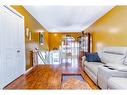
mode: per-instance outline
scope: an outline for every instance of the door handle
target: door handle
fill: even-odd
[[[20,53],[20,50],[17,50],[17,53]]]

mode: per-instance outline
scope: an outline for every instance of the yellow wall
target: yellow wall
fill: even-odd
[[[127,6],[117,6],[115,7],[105,15],[98,20],[92,25],[87,29],[84,31],[87,31],[92,32],[93,40],[93,51],[96,51],[102,49],[103,47],[110,46],[127,46]]]
[[[40,49],[43,50],[47,50],[45,51],[49,50],[49,34],[48,36],[49,33],[47,31],[43,33],[44,37],[44,44],[42,48]]]
[[[82,34],[78,32],[79,33],[74,32],[70,33],[72,32],[64,33],[66,32],[58,33],[51,33],[50,31],[49,36],[49,50],[53,50],[53,48],[59,48],[59,47],[61,44],[62,37],[65,35],[70,35],[76,39],[77,41],[77,37],[78,37]]]
[[[32,40],[28,40],[28,39],[26,36],[25,39],[26,53],[26,59],[27,65],[27,69],[31,67],[31,64],[32,60],[30,51],[31,51],[35,48],[33,47],[37,47],[41,49],[42,50],[48,50],[48,33],[44,28],[31,14],[22,6],[18,5],[19,6],[13,5],[12,7],[22,15],[24,16],[25,22],[25,31],[27,27],[28,28],[30,29],[28,30],[32,32]],[[43,30],[44,32],[44,39],[45,37],[44,41],[44,45],[42,46],[40,46],[39,39],[39,31],[40,31]]]

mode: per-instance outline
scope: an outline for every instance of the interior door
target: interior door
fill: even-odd
[[[12,34],[13,34],[13,27],[11,27],[13,23],[11,22],[12,18],[8,12],[3,10],[2,9],[3,13],[1,17],[1,24],[2,22],[1,31],[1,35],[0,33],[1,37],[1,47],[2,63],[1,62],[3,70],[2,73],[3,73],[2,76],[3,74],[2,82],[3,86],[4,86],[10,82],[11,82],[11,81],[13,77],[10,76],[13,76],[14,58],[15,56],[14,51],[13,44],[14,46]]]
[[[4,24],[0,23],[0,88],[1,88],[5,85],[3,84],[4,82],[3,76],[4,77],[3,72],[4,70],[3,66],[2,62],[3,64],[2,59],[2,34],[1,36],[2,32],[2,25]],[[0,12],[0,22],[2,22],[2,18],[4,15],[4,13],[1,9]]]
[[[20,16],[16,15],[13,11],[8,9],[8,8],[1,6],[0,7],[1,12],[2,10],[2,14],[0,14],[0,40],[1,38],[0,45],[1,45],[0,54],[1,58],[0,63],[1,61],[0,66],[1,71],[0,78],[0,88],[2,88],[14,80],[22,74],[24,73],[25,67],[25,59],[24,55],[25,57],[24,52],[25,52],[24,45],[25,45],[24,40],[24,35],[22,35],[24,32],[24,27],[23,29],[24,23],[23,25],[23,20]],[[22,51],[22,53],[18,52],[18,50]],[[23,33],[20,33],[21,32]],[[21,44],[23,45],[20,45]]]
[[[18,33],[17,30],[15,34],[16,34],[16,39],[15,37],[16,41],[16,64],[17,68],[16,69],[18,70],[15,70],[20,72],[16,72],[17,77],[19,77],[23,72],[24,74],[25,68],[25,63],[24,65],[25,61],[25,52],[24,54],[25,50],[25,42],[24,38],[25,40],[24,35],[25,37],[24,32],[24,20],[22,18],[18,17],[16,19],[18,20],[16,20]],[[22,67],[24,68],[21,68]]]

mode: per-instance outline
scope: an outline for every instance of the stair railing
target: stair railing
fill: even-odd
[[[36,50],[38,55],[42,61],[43,62],[45,63],[43,64],[48,64],[48,59],[46,57],[46,60],[41,51],[42,50],[40,50],[37,48],[34,49]]]

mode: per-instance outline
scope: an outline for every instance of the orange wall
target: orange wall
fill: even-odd
[[[127,46],[127,6],[117,6],[115,7],[110,11],[98,20],[92,25],[87,29],[84,31],[87,31],[92,32],[93,40],[93,51],[96,51],[102,49],[103,47],[110,46]]]
[[[28,39],[29,38],[25,37],[26,54],[26,62],[27,66],[26,67],[27,69],[31,67],[32,66],[31,63],[32,62],[31,53],[30,51],[34,50],[35,47],[37,47],[41,49],[42,50],[48,50],[49,46],[48,48],[48,33],[42,25],[28,12],[23,6],[17,5],[18,6],[14,5],[12,7],[22,15],[24,16],[25,22],[25,31],[27,27],[28,28],[30,29],[28,30],[32,32],[32,40],[28,40]],[[44,39],[45,37],[44,41],[44,45],[42,46],[40,46],[39,39],[39,32],[40,30],[44,30]]]
[[[79,33],[74,32],[70,33],[72,32],[64,33],[66,32],[58,33],[51,33],[50,31],[49,36],[49,50],[53,50],[53,48],[59,48],[59,47],[61,44],[62,37],[65,35],[70,35],[76,39],[77,41],[77,37],[81,35],[81,33],[77,32]]]

